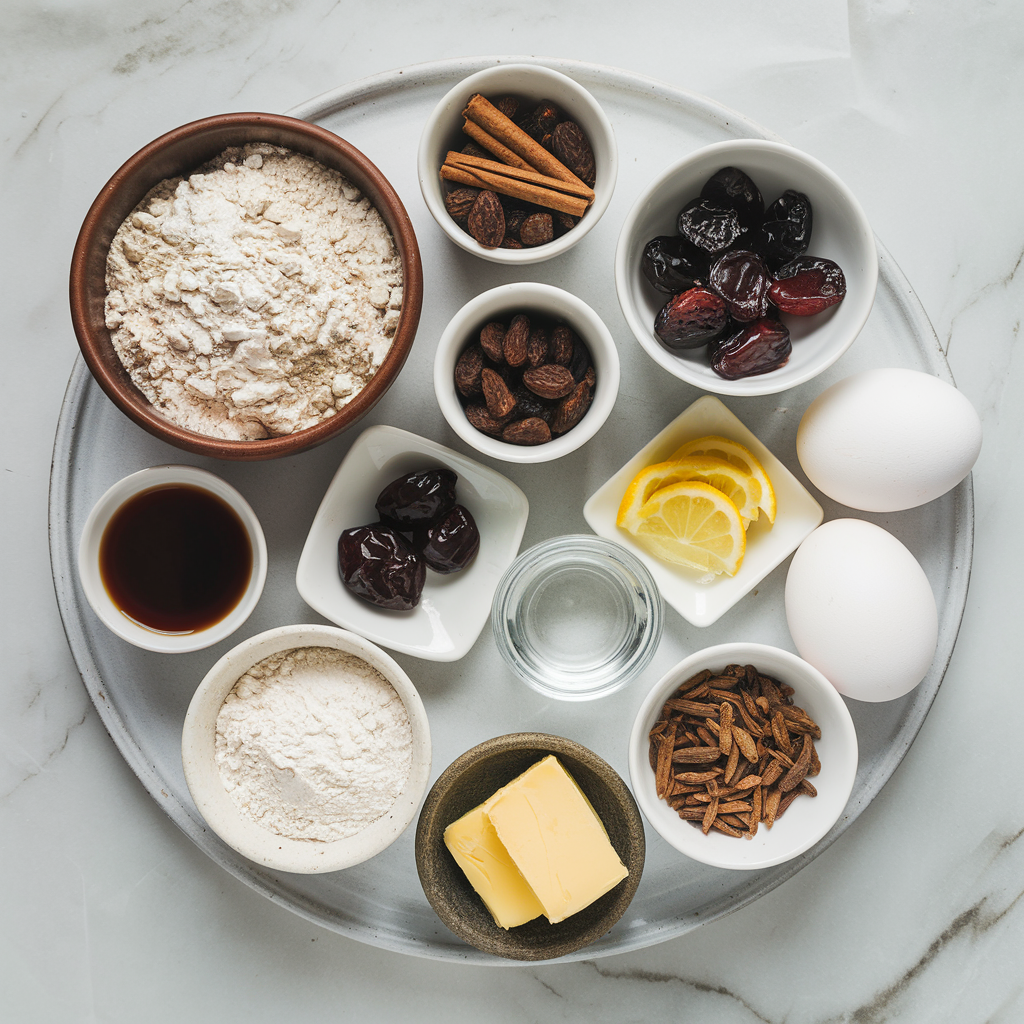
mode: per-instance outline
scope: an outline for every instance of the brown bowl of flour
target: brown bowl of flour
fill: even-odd
[[[357,422],[382,398],[404,365],[417,331],[422,299],[422,270],[416,237],[403,203],[379,169],[356,148],[324,128],[289,117],[262,113],[234,113],[198,120],[165,134],[132,156],[107,182],[87,214],[73,253],[70,280],[71,318],[87,365],[108,397],[137,425],[180,449],[221,459],[260,460],[293,454],[322,443]]]

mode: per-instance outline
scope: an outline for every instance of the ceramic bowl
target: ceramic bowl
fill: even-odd
[[[500,64],[467,77],[447,93],[429,116],[421,135],[417,161],[421,192],[431,214],[444,233],[458,246],[486,260],[509,265],[527,265],[547,260],[563,253],[578,243],[596,224],[607,208],[613,193],[617,175],[617,151],[611,123],[590,93],[567,76],[539,65],[525,64]],[[470,98],[477,92],[492,100],[510,94],[535,104],[548,99],[579,124],[586,135],[594,153],[596,168],[595,199],[574,228],[545,245],[521,249],[485,248],[452,219],[444,206],[445,184],[438,174],[449,150],[460,150],[470,140],[462,131],[462,112]]]
[[[445,770],[431,789],[420,815],[416,833],[416,862],[425,895],[442,922],[464,941],[485,952],[516,960],[547,960],[569,954],[597,940],[612,928],[629,906],[639,884],[645,860],[645,837],[639,810],[625,783],[602,758],[570,739],[539,733],[521,733],[495,737],[464,753]],[[553,926],[544,917],[506,931],[498,926],[443,843],[446,827],[549,754],[556,755],[584,793],[603,823],[612,845],[630,873],[621,883],[582,911]]]
[[[856,339],[872,308],[877,284],[877,255],[871,226],[854,195],[833,172],[811,156],[789,146],[765,140],[741,139],[717,143],[700,149],[667,168],[640,194],[621,229],[615,257],[616,291],[625,319],[644,350],[666,371],[703,390],[726,395],[763,395],[783,391],[809,380],[834,363]],[[848,291],[842,303],[811,317],[781,316],[791,333],[793,351],[786,365],[767,373],[730,381],[713,372],[704,347],[676,353],[665,348],[652,331],[656,315],[670,298],[649,285],[641,271],[641,255],[648,240],[660,235],[675,235],[678,212],[689,201],[698,196],[707,178],[727,165],[741,168],[755,181],[769,206],[787,188],[807,194],[813,206],[813,229],[808,255],[831,259],[843,269]]]
[[[292,625],[273,629],[249,638],[228,652],[210,669],[195,692],[186,715],[182,736],[182,760],[186,782],[197,808],[212,830],[229,846],[256,863],[269,869],[308,874],[332,872],[364,862],[390,846],[411,823],[426,791],[431,769],[431,744],[427,716],[417,690],[403,669],[386,652],[351,632],[324,625]],[[408,781],[389,812],[353,836],[331,842],[280,836],[255,823],[238,809],[223,785],[215,759],[216,721],[222,704],[240,677],[258,662],[273,655],[304,647],[326,647],[359,657],[383,675],[404,703],[412,731],[412,762]]]
[[[607,419],[615,403],[619,386],[619,360],[614,340],[599,316],[581,299],[561,289],[542,283],[521,282],[498,286],[477,296],[461,308],[450,321],[437,345],[434,363],[434,390],[442,414],[459,437],[476,450],[493,458],[516,463],[539,463],[557,459],[578,449],[595,435]],[[596,385],[591,405],[579,423],[570,430],[546,443],[533,446],[511,444],[478,431],[467,419],[454,382],[454,371],[457,360],[466,347],[478,340],[481,328],[490,321],[509,322],[516,313],[535,313],[552,320],[564,321],[588,346],[596,373]]]
[[[747,870],[766,868],[795,858],[823,839],[843,814],[857,772],[858,744],[853,721],[842,697],[821,673],[792,653],[762,644],[730,643],[707,648],[684,659],[666,673],[652,689],[638,711],[629,740],[629,769],[633,791],[646,819],[669,845],[692,859],[721,868]],[[760,672],[794,687],[793,703],[804,709],[821,728],[822,738],[814,744],[821,762],[821,772],[811,780],[818,791],[816,797],[799,796],[769,831],[762,823],[753,839],[736,838],[714,831],[705,836],[701,829],[682,819],[656,793],[654,773],[649,764],[649,734],[665,702],[683,682],[705,669],[717,672],[731,664],[754,665]]]
[[[624,546],[645,565],[655,579],[665,601],[695,626],[710,626],[734,606],[801,544],[823,520],[823,509],[781,461],[716,397],[703,396],[681,413],[610,478],[586,502],[583,515],[592,529],[600,536]],[[757,457],[772,482],[778,502],[775,523],[770,525],[764,516],[749,525],[746,534],[746,548],[743,562],[735,577],[721,575],[703,583],[700,573],[683,566],[674,566],[654,556],[615,524],[619,506],[631,480],[645,467],[668,460],[683,443],[707,435],[722,436],[740,443]]]
[[[147,468],[127,476],[110,487],[97,502],[86,521],[79,543],[78,558],[79,578],[87,600],[103,625],[125,641],[143,649],[164,653],[183,653],[208,647],[228,637],[245,622],[260,599],[267,572],[267,549],[261,525],[250,505],[235,488],[214,474],[196,467],[173,465]],[[240,600],[225,617],[206,628],[187,633],[167,633],[148,628],[128,617],[112,599],[104,584],[100,569],[100,550],[104,532],[116,512],[131,498],[143,492],[170,485],[183,485],[207,491],[224,501],[240,519],[248,537],[252,555],[252,566],[248,584]]]
[[[325,494],[306,539],[296,572],[296,586],[305,602],[328,619],[390,649],[427,660],[452,661],[463,657],[475,642],[490,615],[491,601],[500,578],[517,554],[528,516],[528,500],[519,488],[497,472],[435,442],[391,426],[377,425],[364,431],[350,449]],[[429,570],[418,607],[406,612],[381,609],[353,595],[341,582],[338,565],[338,539],[343,530],[376,521],[375,500],[382,489],[395,478],[416,470],[446,467],[458,474],[457,498],[472,514],[481,535],[481,548],[473,562],[461,572],[443,576]]]
[[[294,454],[324,442],[354,424],[376,404],[393,383],[407,358],[416,333],[422,300],[422,269],[414,230],[400,198],[377,167],[355,147],[322,127],[289,117],[263,113],[231,113],[202,119],[172,130],[130,157],[104,186],[86,216],[73,252],[70,282],[71,318],[84,358],[97,382],[114,404],[140,427],[180,449],[221,459],[262,460]],[[369,384],[347,405],[327,421],[289,435],[257,440],[230,440],[212,437],[178,426],[157,411],[132,382],[113,347],[104,317],[106,260],[109,247],[120,224],[152,188],[164,179],[187,174],[229,147],[259,141],[272,143],[311,157],[345,175],[373,203],[390,230],[402,261],[404,281],[401,314],[390,350]]]

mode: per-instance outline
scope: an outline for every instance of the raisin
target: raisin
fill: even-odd
[[[775,280],[769,291],[769,297],[781,311],[800,316],[813,315],[841,302],[846,293],[846,282],[842,269],[833,261],[822,258],[799,256],[776,271]]]
[[[700,347],[718,336],[725,328],[729,319],[726,303],[720,296],[704,288],[694,287],[672,298],[657,315],[654,327],[655,333],[666,348],[676,350]]]
[[[670,236],[658,236],[650,240],[645,246],[641,260],[641,269],[646,279],[656,290],[672,295],[678,294],[705,281],[708,267],[707,256],[696,249],[682,235]]]
[[[768,318],[764,318],[742,326],[737,332],[712,343],[709,350],[713,370],[721,377],[731,380],[767,373],[785,364],[788,360],[792,347],[788,328],[779,321]]]
[[[736,209],[708,199],[697,198],[686,205],[678,215],[678,231],[685,239],[702,252],[713,255],[723,252],[736,242],[745,232]]]
[[[759,227],[764,216],[764,200],[758,187],[746,173],[736,167],[725,167],[716,172],[705,184],[701,190],[700,197],[736,209],[741,225],[748,230]]]
[[[340,536],[338,544],[339,569],[343,584],[353,594],[374,605],[393,610],[410,610],[418,604],[425,581],[425,564],[397,533],[383,524],[377,523],[345,530]]]
[[[740,249],[725,253],[712,265],[709,277],[709,285],[724,300],[730,315],[739,322],[749,322],[766,316],[769,308],[768,292],[772,283],[767,266],[761,256],[754,252]]]

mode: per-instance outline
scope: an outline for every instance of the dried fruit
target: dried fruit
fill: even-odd
[[[473,405],[466,407],[465,412],[468,420],[475,429],[494,437],[500,437],[505,424],[504,420],[495,419],[490,413],[485,406]]]
[[[550,354],[552,362],[566,366],[570,365],[575,345],[575,334],[568,326],[561,324],[553,329],[550,342]]]
[[[549,345],[547,329],[540,324],[531,328],[529,340],[527,346],[527,361],[532,369],[548,361]]]
[[[481,190],[473,187],[458,187],[447,193],[444,200],[446,209],[450,216],[460,224],[464,225],[475,202]]]
[[[484,362],[484,353],[482,347],[478,345],[470,345],[460,356],[455,367],[455,384],[458,391],[463,397],[468,398],[481,394],[481,374]]]
[[[570,120],[559,123],[552,132],[551,148],[555,156],[586,184],[592,187],[595,183],[596,171],[595,158],[590,144],[582,130],[576,122]]]
[[[740,169],[733,167],[725,167],[718,171],[707,180],[700,193],[701,198],[710,199],[722,205],[730,206],[736,210],[742,226],[747,230],[760,226],[764,216],[764,203],[760,190],[750,177]]]
[[[541,142],[544,137],[553,132],[560,118],[559,112],[556,106],[549,101],[543,101],[533,109],[523,118],[519,126],[537,141]]]
[[[519,235],[522,245],[526,247],[532,247],[550,242],[554,238],[553,222],[551,213],[533,213],[525,218],[519,230]]]
[[[350,592],[374,605],[393,610],[410,610],[418,604],[425,581],[425,564],[396,532],[379,523],[346,530],[340,536],[338,546],[339,569],[343,584]]]
[[[551,431],[546,422],[542,419],[535,417],[514,421],[503,428],[502,439],[509,443],[526,446],[533,446],[545,443],[551,439]]]
[[[480,546],[480,535],[472,515],[464,506],[457,504],[443,516],[428,526],[419,528],[414,535],[414,544],[427,566],[440,574],[450,574],[464,570],[475,558]]]
[[[815,796],[817,790],[805,778],[817,758],[811,732],[794,734],[793,719],[816,726],[806,713],[792,705],[792,688],[760,673],[754,666],[729,665],[715,677],[707,669],[685,681],[665,703],[649,735],[649,757],[659,798],[665,799],[681,818],[703,829],[706,834],[712,829],[734,837],[753,838],[762,821],[769,829],[799,795]],[[777,721],[787,746],[801,748],[795,761],[776,747],[781,738],[772,725]],[[749,715],[748,730],[734,725],[734,712]],[[712,695],[722,697],[718,705],[704,703],[697,698]],[[689,765],[705,766],[700,771],[676,769]]]
[[[520,314],[513,318],[504,336],[503,343],[503,352],[505,361],[512,367],[522,366],[527,360],[528,346],[531,330],[531,323],[527,316]]]
[[[709,286],[724,299],[729,314],[737,321],[743,323],[766,317],[769,311],[768,291],[772,282],[766,265],[761,256],[754,252],[740,249],[728,252],[719,257],[712,265],[709,276]]]
[[[543,398],[552,399],[558,399],[564,397],[573,389],[575,382],[569,369],[558,364],[546,364],[539,367],[527,370],[523,375],[523,383],[533,392]]]
[[[503,347],[504,338],[507,328],[503,323],[492,322],[485,325],[480,334],[480,345],[489,359],[496,363],[504,362]]]
[[[489,368],[483,368],[481,375],[482,390],[488,410],[494,418],[499,419],[506,417],[512,412],[515,406],[515,399],[507,385],[500,375]]]
[[[728,324],[729,316],[725,301],[718,295],[705,288],[694,287],[672,298],[658,313],[654,327],[655,333],[665,347],[674,350],[679,350],[700,347],[718,336]]]
[[[744,232],[737,211],[733,208],[708,199],[697,198],[688,203],[678,215],[678,232],[692,245],[706,254],[715,255],[724,251],[733,245]]]
[[[809,199],[805,194],[792,190],[787,190],[767,209],[761,229],[763,236],[762,251],[770,265],[778,266],[807,251],[810,241],[813,225],[813,210]]]
[[[457,474],[448,469],[442,468],[411,473],[391,481],[380,493],[375,504],[376,510],[384,521],[410,527],[434,520],[449,510],[455,503]]]
[[[497,248],[504,238],[505,228],[504,212],[496,193],[484,189],[477,197],[468,215],[467,222],[467,230],[479,244],[488,248]]]
[[[800,255],[775,272],[775,281],[769,289],[769,299],[784,312],[801,316],[814,315],[842,301],[846,293],[845,277],[840,267],[831,260]]]
[[[581,381],[573,390],[559,402],[550,425],[552,434],[557,436],[565,433],[578,424],[588,409],[592,399],[592,387],[587,381]]]
[[[647,280],[656,290],[672,295],[678,294],[706,281],[708,266],[707,254],[700,252],[680,235],[655,237],[646,244],[641,259],[641,270]]]
[[[712,343],[709,353],[713,370],[723,378],[733,380],[769,372],[785,364],[792,350],[789,330],[783,323],[765,317],[744,326],[736,333]]]

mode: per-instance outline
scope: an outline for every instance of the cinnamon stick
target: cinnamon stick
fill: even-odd
[[[498,193],[539,205],[575,216],[583,216],[589,204],[586,200],[568,195],[527,182],[522,182],[506,176],[495,174],[476,168],[443,164],[440,173],[442,178]]]
[[[487,171],[580,197],[592,201],[596,193],[589,187],[540,174],[536,171],[507,166],[507,165],[475,156],[454,151],[449,151],[445,162],[450,165],[462,166]]]
[[[489,135],[521,157],[534,169],[551,177],[583,185],[582,181],[560,161],[546,150],[480,94],[473,94],[462,115],[481,127]]]
[[[462,130],[479,145],[493,154],[504,164],[526,170],[533,170],[530,164],[490,135],[482,128],[474,122],[466,118]]]

